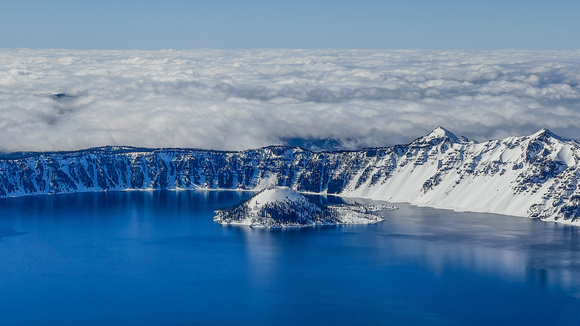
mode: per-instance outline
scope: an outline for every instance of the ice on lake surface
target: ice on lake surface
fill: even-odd
[[[225,191],[157,191],[153,192],[119,192],[9,198],[0,200],[0,313],[3,325],[57,324],[62,325],[96,324],[117,325],[218,325],[222,324],[283,325],[334,325],[338,324],[413,325],[577,325],[580,321],[580,236],[576,227],[500,215],[463,213],[397,204],[399,210],[383,212],[386,220],[377,224],[310,228],[283,231],[219,225],[212,220],[215,210],[248,198],[254,193]],[[344,199],[313,196],[314,200],[339,202]]]

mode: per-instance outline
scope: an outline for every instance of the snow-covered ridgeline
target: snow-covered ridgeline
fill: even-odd
[[[480,143],[472,142],[459,138],[442,128],[438,128],[427,136],[416,140],[408,146],[404,155],[398,155],[398,161],[394,163],[391,175],[387,177],[378,177],[386,164],[384,160],[378,160],[375,166],[366,166],[373,178],[378,178],[379,182],[367,181],[355,183],[351,182],[341,193],[341,195],[393,201],[400,201],[433,207],[467,211],[486,212],[533,217],[580,225],[580,221],[575,221],[580,215],[580,192],[578,188],[580,145],[577,141],[564,139],[545,129],[526,137],[512,137]]]
[[[272,185],[287,186],[297,191],[334,194],[392,201],[401,201],[440,208],[535,217],[580,225],[580,193],[578,189],[580,150],[580,142],[562,138],[545,129],[529,136],[515,137],[478,143],[461,138],[442,128],[437,129],[407,145],[361,150],[317,153],[289,147],[271,147],[237,152],[185,149],[163,149],[153,150],[107,147],[64,153],[45,153],[0,160],[0,196],[133,189],[243,189],[260,190]]]

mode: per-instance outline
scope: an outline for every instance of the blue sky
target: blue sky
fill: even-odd
[[[299,0],[290,1],[268,0],[238,1],[224,0],[202,1],[167,0],[163,1],[103,0],[98,1],[46,0],[0,0],[0,48],[134,49],[190,49],[207,48],[230,49],[260,48],[347,49],[459,49],[466,50],[511,49],[550,50],[580,48],[580,39],[577,34],[580,29],[580,1],[557,1],[520,0],[516,1],[476,0],[465,1],[453,0],[418,0],[398,1],[358,0],[309,1]]]

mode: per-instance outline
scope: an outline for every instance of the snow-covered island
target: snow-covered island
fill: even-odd
[[[397,208],[393,206],[359,205],[347,205],[325,206],[315,203],[299,193],[287,187],[273,187],[261,191],[249,199],[231,208],[216,211],[215,221],[221,224],[242,225],[253,227],[274,228],[293,228],[323,225],[360,224],[368,224],[380,222],[384,219],[373,212],[385,209],[391,210]]]

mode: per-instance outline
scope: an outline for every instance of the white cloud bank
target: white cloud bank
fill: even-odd
[[[565,137],[580,138],[580,51],[532,52],[510,51],[465,52],[419,51],[270,50],[122,51],[11,50],[0,50],[0,151],[51,150],[67,150],[106,145],[125,145],[149,147],[187,147],[238,150],[282,143],[291,138],[338,138],[345,149],[406,143],[441,125],[460,135],[479,140],[532,133],[546,126]]]

